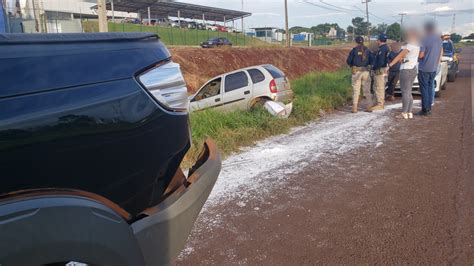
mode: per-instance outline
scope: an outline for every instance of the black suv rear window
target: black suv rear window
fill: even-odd
[[[274,78],[280,78],[285,77],[285,74],[280,70],[272,65],[267,65],[262,67],[267,70],[272,76]]]
[[[265,76],[264,75],[260,70],[256,69],[249,69],[248,71],[251,77],[253,83],[255,84],[261,82],[265,80]]]

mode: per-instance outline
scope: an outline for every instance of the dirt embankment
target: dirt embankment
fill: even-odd
[[[227,72],[250,66],[264,64],[273,64],[285,72],[290,79],[294,79],[310,72],[319,71],[335,71],[343,66],[349,50],[345,48],[293,48],[289,49],[281,48],[242,48],[220,49],[184,48],[179,48],[175,47],[170,49],[174,61],[180,64],[190,91],[195,91],[208,80],[213,77]]]

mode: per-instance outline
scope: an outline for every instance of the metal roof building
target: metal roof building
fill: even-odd
[[[225,9],[180,2],[157,0],[109,0],[107,4],[107,10],[119,11],[133,13],[139,13],[144,17],[148,16],[155,17],[177,17],[181,19],[196,19],[220,22],[227,22],[237,20],[251,15],[251,13],[233,10]]]

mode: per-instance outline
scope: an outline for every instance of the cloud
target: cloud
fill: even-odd
[[[455,31],[460,34],[464,36],[466,36],[472,33],[474,33],[474,23],[472,22],[468,23],[466,23],[459,26],[457,26]]]
[[[454,9],[448,6],[441,6],[443,7],[438,7],[434,9],[434,12],[442,12],[451,11]]]
[[[425,4],[443,4],[448,3],[451,1],[449,0],[426,0],[422,3]]]

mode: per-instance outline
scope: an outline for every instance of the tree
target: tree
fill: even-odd
[[[356,17],[352,19],[352,22],[354,30],[355,35],[366,35],[368,32],[369,27],[371,27],[371,24],[363,20],[365,19],[361,17]]]
[[[312,32],[310,28],[303,27],[299,26],[294,26],[296,27],[293,27],[289,29],[290,33],[297,34],[301,33],[302,32]]]
[[[450,37],[451,39],[454,43],[458,43],[462,40],[462,36],[458,34],[454,33],[452,33]]]
[[[380,24],[378,24],[373,30],[372,28],[371,34],[375,35],[379,35],[383,33],[386,33],[386,31],[388,27],[388,25],[384,23]]]
[[[471,34],[463,38],[464,39],[474,39],[474,33],[471,33]]]
[[[320,24],[316,26],[311,27],[311,33],[312,31],[315,35],[316,36],[325,36],[330,32],[331,28],[334,28],[336,31],[336,37],[339,38],[343,38],[345,35],[345,30],[340,27],[337,23],[323,23],[325,24]]]
[[[350,25],[347,27],[347,32],[349,36],[349,40],[353,40],[354,38],[354,27]]]
[[[388,38],[394,40],[400,40],[401,36],[401,27],[399,23],[393,23],[387,27],[386,32]]]
[[[350,34],[354,34],[354,27],[350,25],[347,27],[347,33]]]

